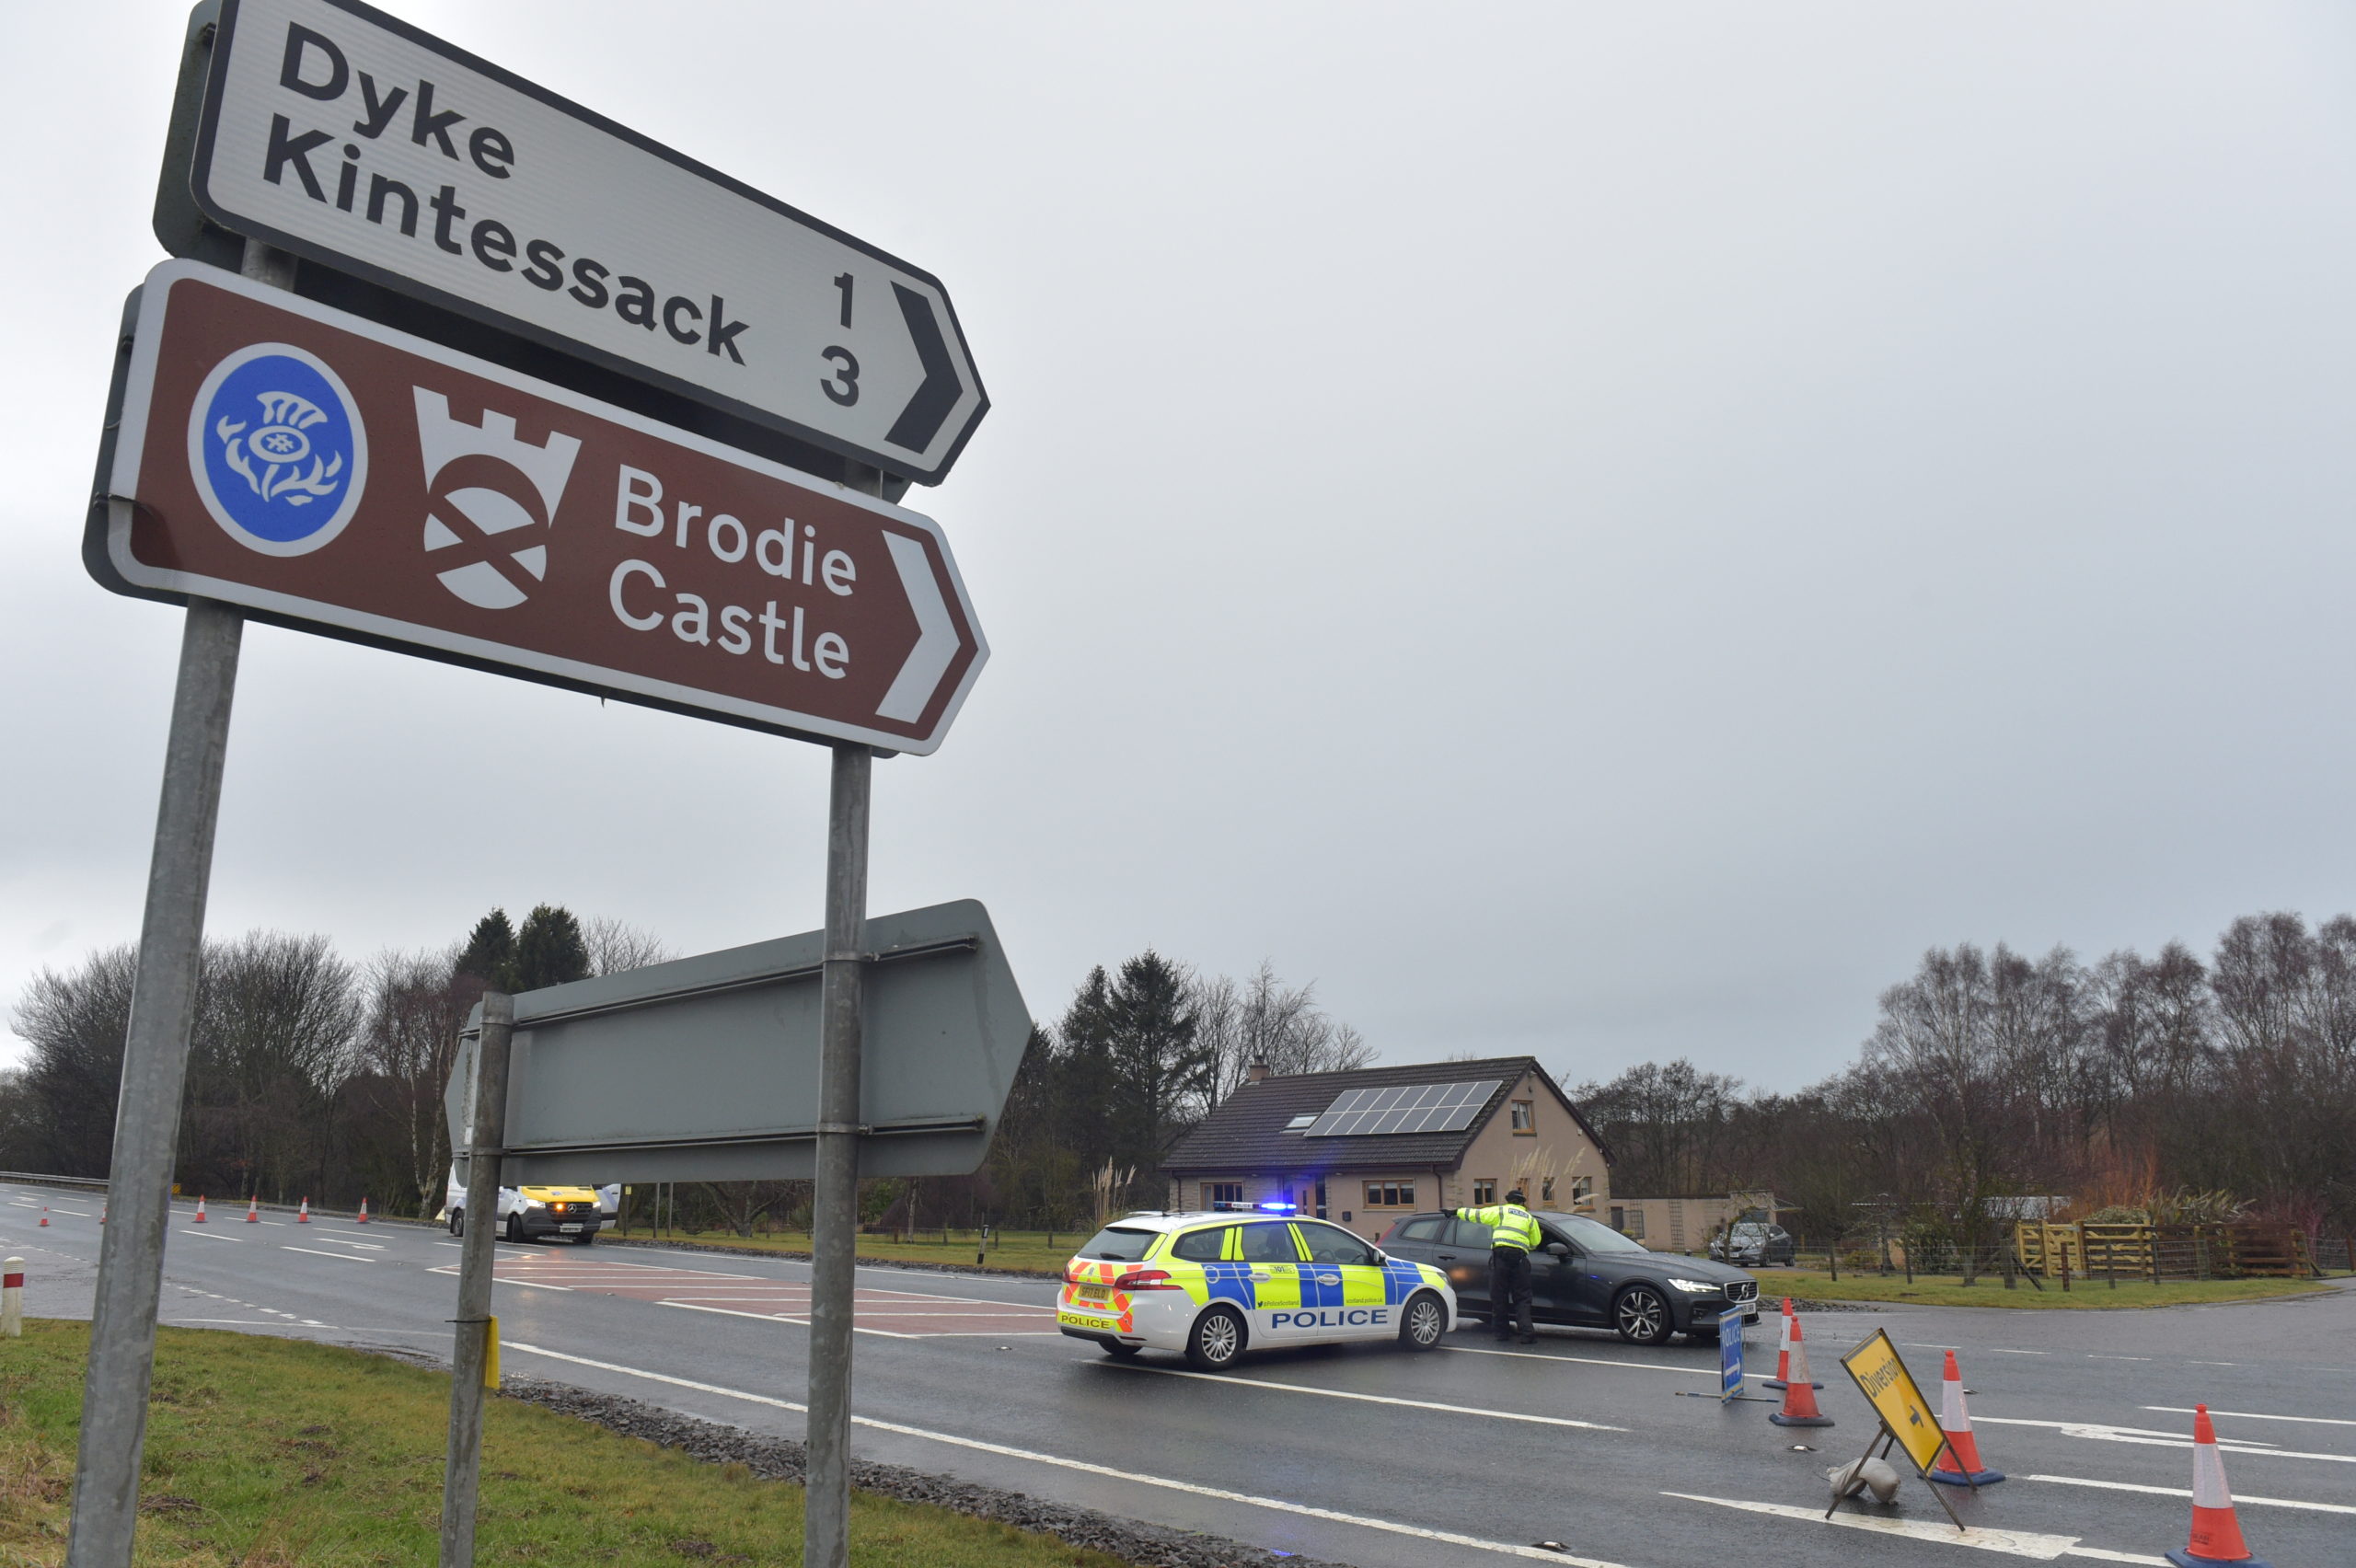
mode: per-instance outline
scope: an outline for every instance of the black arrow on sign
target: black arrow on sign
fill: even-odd
[[[920,454],[928,448],[964,390],[930,303],[923,295],[895,282],[893,287],[927,376],[884,437],[888,442]]]

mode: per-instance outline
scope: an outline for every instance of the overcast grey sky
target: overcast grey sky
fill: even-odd
[[[1798,1087],[1850,1058],[1886,986],[1932,944],[2207,945],[2237,912],[2351,906],[2350,594],[2356,557],[2356,13],[2338,5],[1351,6],[451,5],[399,0],[391,11],[936,272],[953,297],[995,405],[946,485],[909,495],[953,542],[994,656],[939,755],[878,764],[873,907],[977,896],[992,907],[1035,1014],[1055,1015],[1088,966],[1146,948],[1234,973],[1270,956],[1394,1061],[1528,1049],[1579,1078],[1678,1054],[1769,1087]],[[620,916],[694,951],[816,926],[826,755],[817,748],[267,628],[248,631],[213,888],[211,927],[329,932],[349,954],[453,940],[492,903]],[[10,375],[0,379],[0,993],[137,932],[179,614],[95,587],[76,552],[120,299],[162,254],[147,227],[183,8],[87,1],[11,10],[4,82]]]

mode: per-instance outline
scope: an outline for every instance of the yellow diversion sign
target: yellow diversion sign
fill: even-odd
[[[1887,1430],[1908,1453],[1921,1471],[1931,1470],[1946,1440],[1935,1412],[1910,1374],[1885,1331],[1877,1331],[1841,1360],[1842,1365],[1877,1412]]]

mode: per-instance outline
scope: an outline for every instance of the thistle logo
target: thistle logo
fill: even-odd
[[[582,442],[553,431],[540,446],[517,440],[515,418],[486,409],[479,427],[453,418],[445,395],[413,386],[421,453],[430,500],[423,533],[425,548],[443,585],[468,604],[494,611],[522,604],[547,571],[547,538]],[[445,491],[439,486],[446,468],[456,487]]]
[[[352,518],[364,486],[367,455],[365,432],[355,403],[337,375],[318,357],[289,344],[267,343],[248,346],[227,356],[206,376],[194,402],[187,436],[191,471],[208,513],[234,539],[260,553],[277,556],[303,555],[329,544]]]

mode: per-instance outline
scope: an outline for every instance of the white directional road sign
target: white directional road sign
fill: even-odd
[[[190,179],[194,201],[213,223],[600,363],[698,401],[928,484],[943,477],[988,405],[945,292],[930,274],[356,0],[223,0]]]

